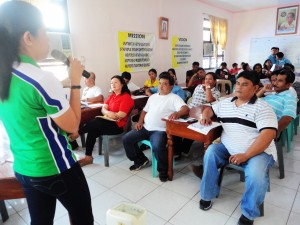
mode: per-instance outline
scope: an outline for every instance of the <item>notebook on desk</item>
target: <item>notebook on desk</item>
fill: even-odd
[[[96,118],[100,118],[105,119],[111,121],[117,121],[113,119],[106,116],[96,116]]]

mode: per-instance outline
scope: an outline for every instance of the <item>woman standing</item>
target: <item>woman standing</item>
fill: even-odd
[[[102,113],[104,117],[95,119],[89,122],[82,127],[81,127],[79,131],[72,134],[69,137],[71,141],[75,140],[80,135],[87,133],[86,146],[86,150],[85,157],[79,160],[80,165],[83,166],[94,163],[93,162],[92,152],[97,138],[101,135],[113,135],[122,133],[126,124],[129,114],[133,107],[134,103],[124,79],[120,76],[113,76],[111,79],[111,90],[114,92],[108,98],[105,102],[102,108]]]
[[[16,177],[22,186],[27,200],[32,225],[52,225],[55,212],[57,198],[69,212],[72,225],[93,224],[93,219],[89,189],[84,175],[73,153],[69,147],[66,132],[73,132],[77,130],[80,122],[80,81],[83,67],[78,60],[70,58],[70,65],[71,93],[70,104],[65,98],[62,86],[58,80],[51,74],[40,69],[36,62],[47,57],[49,46],[45,28],[42,22],[42,16],[39,10],[33,6],[22,1],[10,1],[0,5],[0,117],[9,136],[11,149],[14,157],[14,163],[13,167]]]

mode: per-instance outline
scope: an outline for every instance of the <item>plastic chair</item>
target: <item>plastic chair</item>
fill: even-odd
[[[143,140],[139,142],[138,143],[139,148],[142,144],[146,145],[150,148],[151,152],[152,168],[152,177],[156,177],[158,176],[157,171],[157,161],[153,151],[152,150],[152,146],[149,140]],[[173,158],[173,165],[175,165],[175,161]]]
[[[221,97],[222,97],[231,93],[232,93],[232,84],[230,80],[227,80],[217,79],[216,87],[218,88],[221,93]],[[229,87],[229,90],[226,90],[226,86]],[[230,93],[227,93],[228,92]]]
[[[114,135],[105,135],[99,136],[98,140],[99,146],[99,155],[102,155],[103,150],[104,152],[104,161],[105,167],[109,167],[109,141],[112,139],[118,138],[123,136],[125,134],[131,130],[131,118],[133,114],[133,109],[132,109],[129,114],[126,124],[122,133]]]
[[[286,142],[287,152],[290,152],[291,151],[292,143],[294,132],[294,121],[292,120],[287,127],[283,130],[281,138],[282,147],[283,145],[284,147]]]
[[[297,130],[299,126],[299,115],[300,115],[299,113],[293,121],[294,123],[294,135],[297,135]]]
[[[220,170],[218,184],[220,188],[223,179],[224,171],[225,168],[230,168],[236,170],[240,173],[240,181],[245,182],[245,178],[244,169],[240,166],[233,164],[230,163],[222,167],[221,168]],[[259,208],[260,210],[260,215],[261,217],[264,216],[264,203],[263,201]],[[270,186],[269,169],[267,173],[268,177],[268,192],[270,192]]]
[[[152,167],[152,175],[153,177],[157,177],[158,173],[157,175],[157,161],[155,157],[154,152],[152,150],[152,146],[149,140],[143,140],[139,142],[138,145],[139,147],[143,144],[148,146],[149,147],[151,151]]]

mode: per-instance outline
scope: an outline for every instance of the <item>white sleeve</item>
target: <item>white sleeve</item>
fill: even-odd
[[[102,91],[100,87],[95,86],[94,95],[96,97],[100,95],[102,95]]]

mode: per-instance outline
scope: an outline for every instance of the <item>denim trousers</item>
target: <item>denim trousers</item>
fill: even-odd
[[[134,129],[129,132],[123,136],[123,142],[124,148],[126,152],[127,157],[132,161],[136,161],[137,160],[144,155],[137,145],[137,143],[143,140],[150,140],[151,146],[158,163],[157,167],[159,172],[167,172],[168,168],[168,160],[166,144],[167,144],[167,136],[165,131],[149,131],[143,127],[142,129],[138,131]]]
[[[52,176],[42,177],[30,177],[15,173],[17,179],[21,184],[25,193],[31,219],[31,225],[53,225],[56,205],[56,199],[58,199],[67,210],[71,221],[73,225],[93,225],[94,221],[92,211],[90,194],[87,182],[82,170],[78,163],[77,163],[68,170],[60,174]]]
[[[245,190],[242,197],[241,204],[241,210],[244,216],[252,220],[260,215],[259,207],[262,203],[264,201],[265,195],[268,189],[269,181],[268,170],[275,162],[272,155],[267,154],[263,152],[251,158],[246,162],[240,165],[243,167],[245,175]],[[200,195],[203,200],[209,201],[219,195],[220,189],[219,184],[218,186],[219,173],[218,169],[223,166],[229,163],[228,158],[229,160],[230,155],[225,146],[222,143],[218,144],[211,144],[205,153],[203,167],[204,165],[204,171],[200,188]]]

